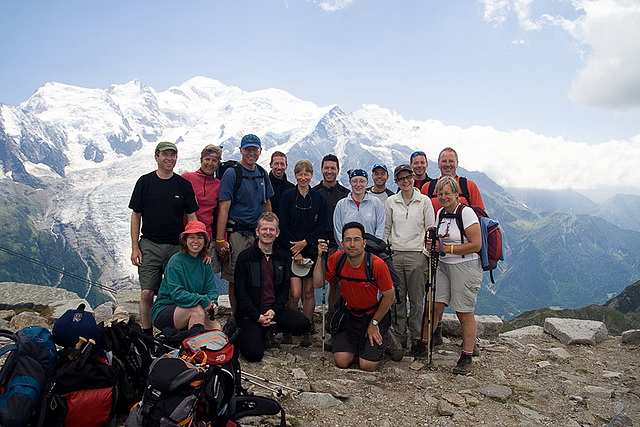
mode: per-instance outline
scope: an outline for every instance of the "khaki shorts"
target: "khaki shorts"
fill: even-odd
[[[436,281],[435,302],[444,303],[457,312],[466,313],[473,312],[475,307],[478,293],[481,287],[483,273],[479,259],[452,264],[439,263],[436,273]]]
[[[155,243],[142,237],[139,242],[139,247],[142,254],[142,265],[138,267],[138,271],[140,284],[142,290],[153,290],[156,294],[160,286],[165,268],[171,256],[180,251],[180,245],[164,244]]]
[[[221,278],[230,282],[234,283],[234,276],[235,266],[239,253],[252,246],[256,239],[255,235],[246,236],[240,232],[228,232],[227,238],[231,249],[230,255],[226,261],[221,262],[222,271],[221,272]]]

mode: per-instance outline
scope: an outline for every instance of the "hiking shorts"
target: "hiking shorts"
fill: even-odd
[[[157,314],[155,321],[153,325],[161,331],[167,327],[175,327],[174,322],[174,313],[177,307],[176,303],[171,305],[167,306],[161,311]]]
[[[435,302],[443,303],[451,307],[454,311],[464,313],[473,312],[476,304],[477,296],[481,286],[483,273],[479,259],[475,259],[458,263],[450,264],[439,262],[436,274],[436,281]]]
[[[366,331],[371,319],[372,315],[366,315],[359,317],[350,313],[347,322],[347,328],[343,331],[337,333],[332,339],[332,353],[343,352],[351,353],[360,358],[368,361],[375,362],[382,361],[385,353],[385,341],[380,345],[374,342],[373,347],[370,343],[369,339],[366,335]],[[390,313],[388,312],[380,322],[378,327],[383,338],[386,336],[390,325]]]
[[[222,269],[221,274],[221,278],[230,282],[234,283],[234,276],[235,266],[239,253],[252,246],[255,240],[255,235],[251,235],[247,236],[241,232],[228,232],[227,237],[231,250],[230,255],[227,260],[221,263]]]
[[[142,265],[138,267],[138,271],[140,284],[142,290],[153,290],[157,295],[165,268],[170,258],[181,249],[179,245],[155,243],[142,237],[139,242],[139,247],[142,254]]]

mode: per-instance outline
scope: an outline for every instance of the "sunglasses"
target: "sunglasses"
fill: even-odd
[[[410,159],[413,159],[414,157],[419,155],[423,156],[427,157],[426,156],[425,152],[421,151],[416,151],[411,154]]]

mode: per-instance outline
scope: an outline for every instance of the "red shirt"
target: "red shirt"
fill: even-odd
[[[381,297],[379,293],[393,289],[393,283],[387,266],[383,260],[374,255],[373,258],[373,276],[377,284],[370,283],[366,281],[365,263],[364,259],[359,267],[354,269],[346,259],[341,272],[341,276],[357,279],[362,279],[362,282],[347,280],[340,280],[340,289],[347,306],[356,309],[366,309],[376,305]],[[327,270],[325,276],[327,283],[337,279],[336,266],[338,258],[344,251],[341,250],[332,255],[328,260]]]
[[[182,174],[182,177],[188,180],[192,185],[199,207],[198,211],[196,211],[196,215],[197,219],[205,224],[207,231],[210,237],[214,238],[212,230],[214,211],[218,204],[218,200],[220,185],[220,179],[204,174],[200,169],[195,172],[186,172]]]

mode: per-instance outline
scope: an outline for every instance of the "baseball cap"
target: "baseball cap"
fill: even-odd
[[[394,179],[396,179],[401,172],[408,172],[411,174],[415,173],[414,172],[411,166],[407,164],[402,164],[398,166],[397,166],[394,171]]]
[[[388,169],[386,164],[382,163],[375,163],[372,168],[372,172],[374,172],[377,168],[381,168],[385,170],[388,174]]]
[[[244,135],[241,141],[241,148],[253,147],[257,148],[261,148],[261,142],[259,138],[255,135],[251,134]]]
[[[161,151],[172,150],[176,152],[177,153],[178,151],[176,145],[171,142],[164,141],[160,142],[156,145],[155,152],[158,153]]]

